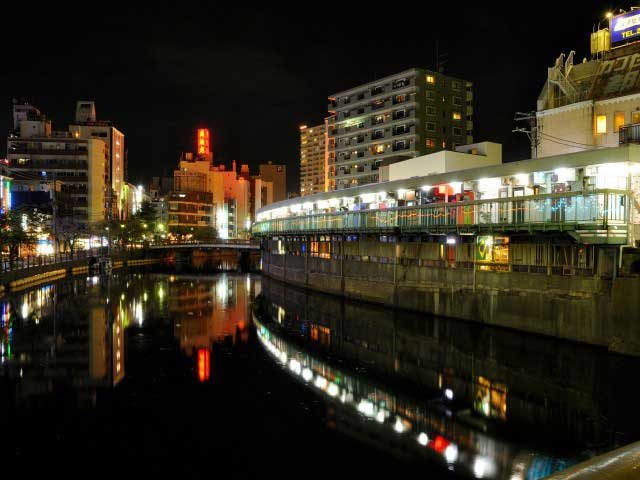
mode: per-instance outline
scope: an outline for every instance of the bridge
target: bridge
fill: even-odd
[[[214,242],[208,243],[204,242],[182,243],[155,245],[149,247],[150,250],[164,250],[187,249],[222,249],[244,251],[259,251],[261,245],[253,243],[233,241],[235,242]]]

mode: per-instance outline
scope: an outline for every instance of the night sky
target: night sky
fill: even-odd
[[[194,149],[195,129],[202,126],[211,128],[215,158],[230,164],[232,159],[249,164],[253,173],[261,162],[285,163],[289,168],[288,190],[298,191],[298,125],[321,123],[327,112],[327,95],[412,67],[434,68],[436,39],[448,59],[444,72],[470,80],[475,84],[476,141],[489,140],[503,143],[505,160],[528,158],[528,140],[512,133],[514,111],[532,111],[549,67],[560,52],[576,51],[576,62],[588,55],[589,35],[594,25],[611,6],[605,2],[582,2],[579,8],[563,2],[518,3],[509,9],[501,2],[493,6],[452,2],[449,8],[438,9],[425,1],[420,9],[408,2],[397,2],[394,11],[372,2],[346,8],[344,3],[299,2],[298,8],[281,9],[270,4],[261,9],[232,9],[226,6],[181,2],[174,8],[119,5],[112,3],[64,3],[64,8],[3,6],[4,61],[0,69],[0,131],[8,132],[11,127],[11,98],[25,99],[36,105],[53,120],[53,128],[62,131],[73,118],[76,100],[96,100],[98,119],[111,120],[125,133],[129,159],[129,182],[146,184],[152,175],[169,174],[176,165],[179,152]],[[6,152],[6,134],[0,137],[0,157]]]

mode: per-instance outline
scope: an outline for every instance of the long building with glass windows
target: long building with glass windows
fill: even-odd
[[[457,169],[455,165],[430,175],[414,176],[278,202],[260,210],[252,234],[261,240],[263,273],[289,283],[359,299],[441,315],[473,320],[605,345],[618,350],[640,352],[640,328],[627,331],[627,320],[640,306],[633,291],[639,287],[640,261],[640,145],[633,144],[502,164],[485,161],[485,166]],[[419,162],[433,162],[438,153],[426,157]],[[602,325],[604,311],[613,320]]]

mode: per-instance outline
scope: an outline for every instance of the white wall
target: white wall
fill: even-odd
[[[538,157],[544,157],[582,151],[595,148],[614,147],[619,146],[619,133],[615,129],[614,120],[616,111],[624,113],[626,125],[633,122],[633,112],[640,112],[640,95],[631,95],[595,102],[587,101],[553,109],[538,112],[538,125],[540,129],[540,143],[538,147]],[[598,115],[606,115],[607,121],[607,132],[603,134],[596,134],[595,120]]]
[[[424,176],[486,166],[501,164],[502,160],[502,149],[501,145],[489,142],[469,146],[480,152],[486,152],[486,155],[477,155],[455,151],[442,151],[406,160],[382,167],[380,171],[380,181],[391,181],[405,179],[418,176]]]

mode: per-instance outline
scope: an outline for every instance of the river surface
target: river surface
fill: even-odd
[[[3,454],[24,460],[21,464],[25,470],[45,468],[44,458],[54,458],[69,471],[87,460],[96,468],[118,474],[126,461],[128,471],[201,477],[223,472],[233,477],[336,478],[414,474],[436,479],[465,478],[535,480],[598,453],[640,439],[640,420],[635,383],[640,369],[640,359],[610,354],[602,349],[463,322],[386,309],[300,290],[254,275],[181,276],[121,272],[110,277],[79,277],[0,298],[0,441]]]

